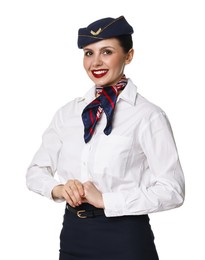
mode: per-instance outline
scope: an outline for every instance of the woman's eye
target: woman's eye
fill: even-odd
[[[112,53],[112,51],[110,50],[105,50],[103,53],[107,55],[113,54]]]
[[[92,54],[92,52],[90,51],[86,51],[85,54],[85,56],[91,56]]]

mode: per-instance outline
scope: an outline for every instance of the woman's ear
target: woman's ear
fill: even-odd
[[[128,55],[126,57],[125,64],[129,64],[132,60],[134,55],[134,50],[135,49],[131,48],[126,55]]]

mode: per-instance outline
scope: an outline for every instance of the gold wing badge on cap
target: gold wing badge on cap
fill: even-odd
[[[99,35],[102,30],[100,27],[95,33],[92,29],[90,32],[93,36],[95,36]]]

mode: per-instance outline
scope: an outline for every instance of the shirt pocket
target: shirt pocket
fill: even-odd
[[[94,168],[95,174],[105,174],[118,177],[123,177],[125,173],[126,169],[126,167],[130,152],[132,144],[132,139],[128,137],[113,135],[101,135],[99,139],[100,139],[97,146],[95,155],[94,160]]]

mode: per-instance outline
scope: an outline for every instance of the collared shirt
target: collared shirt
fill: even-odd
[[[130,79],[126,87],[118,97],[113,122],[113,128],[111,134],[107,136],[103,131],[106,125],[106,117],[104,113],[101,118],[90,141],[86,144],[83,139],[84,131],[81,115],[85,106],[95,98],[95,88],[90,89],[84,97],[73,100],[58,110],[53,119],[50,125],[43,135],[42,144],[33,159],[27,173],[27,185],[29,189],[49,198],[52,198],[51,193],[53,188],[60,183],[65,183],[70,179],[77,179],[81,182],[92,181],[97,188],[102,192],[105,209],[105,214],[109,217],[114,216],[146,214],[171,209],[180,206],[184,200],[184,178],[171,127],[166,115],[162,109],[148,101],[137,92],[137,89]],[[57,172],[58,180],[54,177]]]

